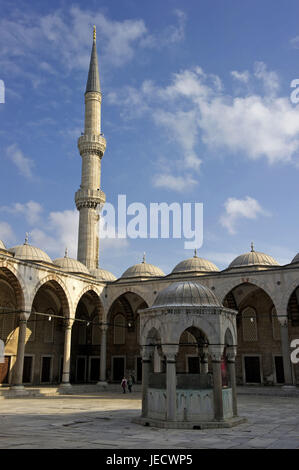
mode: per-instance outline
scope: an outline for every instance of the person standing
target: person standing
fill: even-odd
[[[124,376],[121,383],[121,387],[123,388],[123,393],[126,393],[127,381],[125,377]]]
[[[129,392],[131,393],[132,392],[132,388],[133,382],[132,376],[131,375],[128,379],[127,383]]]

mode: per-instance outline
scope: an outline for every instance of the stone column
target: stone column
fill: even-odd
[[[232,396],[233,416],[236,417],[238,416],[237,407],[237,402],[236,381],[235,361],[236,353],[236,346],[231,346],[227,348],[226,357],[227,355],[227,362],[229,374],[230,388],[231,386]]]
[[[156,373],[160,373],[161,371],[161,358],[159,353],[158,346],[155,346],[154,351],[154,372]]]
[[[167,421],[176,421],[177,402],[176,393],[176,355],[178,352],[178,345],[167,345],[163,347],[163,352],[166,358],[166,417]]]
[[[72,328],[74,320],[69,318],[65,320],[65,330],[64,347],[63,366],[62,381],[60,385],[60,388],[66,388],[71,387],[70,380],[70,373],[71,351],[71,340]]]
[[[279,319],[280,323],[281,323],[280,327],[281,337],[281,347],[283,358],[283,362],[285,382],[286,385],[293,385],[292,369],[290,357],[290,344],[288,328],[288,318],[286,317],[283,319]]]
[[[106,388],[108,384],[107,385],[106,377],[106,373],[107,343],[107,333],[108,327],[105,323],[105,325],[101,325],[101,343],[100,364],[100,381],[96,384],[104,388]]]
[[[205,374],[209,373],[208,372],[208,348],[204,347],[205,348],[201,348],[200,353],[200,373]]]
[[[223,421],[223,409],[222,386],[221,365],[221,361],[223,348],[222,346],[213,346],[209,348],[212,359],[213,373],[213,382],[214,404],[214,419],[218,421]]]
[[[14,366],[12,386],[11,388],[15,390],[15,391],[24,389],[23,382],[23,375],[24,359],[25,347],[26,335],[27,321],[30,315],[23,313],[20,315],[19,322],[18,344],[17,347],[17,356],[16,361]]]
[[[147,417],[148,415],[148,396],[149,376],[151,364],[151,358],[152,348],[145,346],[144,346],[141,351],[142,357],[142,417]]]

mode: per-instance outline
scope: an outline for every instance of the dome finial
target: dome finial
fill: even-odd
[[[65,248],[65,256],[63,257],[68,258],[68,250],[69,249]]]
[[[94,24],[93,29],[93,40],[96,41],[96,27]]]
[[[256,251],[254,249],[254,244],[255,243],[251,242],[251,252],[252,252]]]
[[[194,256],[192,257],[197,258],[197,248],[195,248],[194,251]]]
[[[27,231],[25,234],[25,240],[24,244],[27,245],[29,240],[29,235]]]
[[[143,255],[143,259],[142,263],[146,263],[146,254],[144,251]]]

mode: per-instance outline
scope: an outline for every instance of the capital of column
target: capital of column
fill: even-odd
[[[235,362],[236,357],[237,353],[237,346],[229,346],[226,350],[226,357],[228,362]]]
[[[279,317],[278,315],[278,320],[280,324],[281,327],[284,328],[288,328],[288,316],[286,315],[280,315]]]
[[[74,321],[74,319],[69,318],[65,318],[64,321],[64,325],[65,329],[71,329],[73,325]]]
[[[100,327],[100,329],[102,333],[106,333],[108,329],[108,325],[106,324],[101,324]]]
[[[208,350],[212,360],[212,362],[221,362],[223,352],[224,348],[224,345],[211,345],[213,346],[209,346]]]
[[[151,346],[145,345],[140,348],[142,359],[142,361],[150,361],[154,352],[154,346]]]
[[[162,348],[163,353],[166,357],[167,362],[175,362],[175,358],[178,353],[179,347],[178,345],[163,345]]]
[[[30,313],[24,312],[20,312],[19,315],[19,322],[27,322],[30,316]]]

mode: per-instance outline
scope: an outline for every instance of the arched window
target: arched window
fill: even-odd
[[[257,325],[256,314],[255,310],[251,307],[246,307],[242,312],[242,321],[243,339],[244,341],[253,342],[257,341],[258,340],[257,333]]]
[[[121,314],[117,314],[114,318],[114,344],[125,344],[125,317]]]
[[[280,329],[280,325],[277,315],[275,307],[273,307],[271,311],[272,328],[273,338],[273,339],[279,341],[281,340]]]

